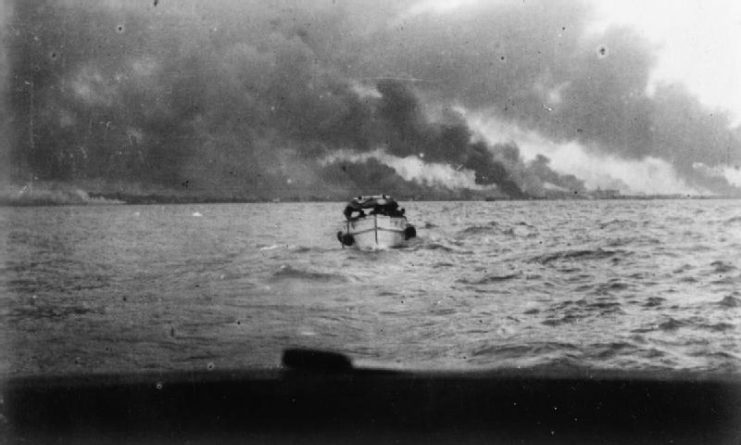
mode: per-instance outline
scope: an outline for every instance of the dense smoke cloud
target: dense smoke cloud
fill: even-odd
[[[8,105],[9,93],[9,79],[10,71],[9,66],[8,47],[4,43],[10,40],[8,22],[8,18],[11,14],[10,4],[7,1],[0,3],[0,178],[8,178],[10,174],[10,147],[13,139],[12,134],[11,111]]]
[[[502,2],[464,7],[442,16],[415,9],[412,2],[269,2],[121,1],[17,1],[10,12],[1,57],[9,60],[10,71],[1,73],[14,121],[8,126],[13,139],[1,152],[11,165],[14,181],[42,180],[126,184],[144,184],[208,196],[237,198],[309,196],[338,198],[371,190],[413,196],[461,196],[461,182],[442,183],[404,174],[397,159],[417,159],[425,163],[445,165],[474,177],[470,188],[498,196],[521,197],[585,191],[583,180],[562,170],[557,172],[546,155],[524,160],[516,140],[492,144],[476,134],[456,107],[479,111],[554,141],[577,141],[592,150],[634,160],[655,157],[668,161],[684,179],[697,186],[727,193],[733,190],[723,176],[710,176],[692,166],[699,162],[712,166],[737,159],[741,147],[724,114],[709,112],[683,90],[667,84],[650,95],[645,90],[654,61],[653,49],[628,29],[611,29],[601,34],[584,34],[589,10],[579,2]],[[325,161],[337,153],[384,153],[352,161],[352,156]]]
[[[600,34],[586,32],[585,27],[589,12],[581,2],[560,1],[554,2],[499,2],[458,9],[436,22],[434,14],[411,17],[398,26],[391,35],[379,36],[377,58],[387,71],[403,72],[414,78],[425,79],[426,93],[440,100],[458,102],[472,109],[485,109],[498,119],[539,133],[556,142],[576,141],[593,150],[632,159],[654,156],[669,161],[687,181],[696,185],[728,193],[727,184],[698,174],[692,167],[693,162],[703,161],[711,163],[738,162],[741,157],[741,141],[731,132],[729,118],[724,113],[707,109],[677,85],[661,85],[650,96],[647,92],[650,74],[655,62],[655,49],[628,28],[612,28]],[[394,48],[387,57],[381,57],[385,48]]]

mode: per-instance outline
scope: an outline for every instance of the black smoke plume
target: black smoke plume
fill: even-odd
[[[691,167],[698,162],[716,165],[741,161],[741,141],[725,113],[704,107],[688,93],[676,85],[660,85],[652,96],[647,93],[650,73],[655,64],[655,49],[629,28],[611,28],[600,34],[585,34],[585,28],[590,12],[585,3],[569,1],[551,2],[486,2],[452,12],[439,21],[434,15],[421,15],[408,18],[385,34],[379,34],[373,39],[374,57],[368,58],[375,65],[360,65],[372,72],[378,64],[387,72],[402,72],[411,77],[427,81],[419,84],[425,94],[442,101],[461,103],[472,109],[486,109],[502,120],[539,133],[556,142],[579,141],[590,149],[630,159],[642,159],[650,155],[669,161],[688,183],[728,193],[728,184],[721,180],[700,175]]]
[[[552,171],[546,158],[524,162],[515,143],[490,146],[474,135],[462,116],[451,110],[455,104],[496,114],[498,118],[557,141],[579,141],[592,149],[636,159],[651,155],[670,161],[689,182],[719,190],[730,190],[722,178],[707,178],[692,167],[698,161],[712,166],[739,156],[739,137],[730,132],[727,115],[710,113],[685,92],[672,86],[660,87],[651,98],[645,92],[654,57],[652,48],[627,29],[612,29],[598,36],[583,37],[589,9],[579,2],[518,2],[468,6],[440,18],[431,14],[409,14],[413,2],[218,2],[91,0],[18,0],[8,8],[0,58],[10,67],[2,73],[4,136],[9,139],[0,153],[15,183],[33,180],[167,190],[220,198],[323,197],[343,198],[371,189],[406,195],[451,196],[451,191],[406,181],[379,160],[322,162],[328,155],[348,151],[360,153],[381,149],[398,157],[421,156],[424,160],[474,171],[476,186],[495,188],[509,197],[542,196],[550,185],[566,190],[584,191],[580,179]]]

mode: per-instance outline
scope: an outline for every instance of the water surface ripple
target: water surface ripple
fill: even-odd
[[[410,220],[417,225],[419,238],[404,248],[369,253],[341,248],[334,235],[341,218],[342,203],[2,208],[0,214],[4,260],[0,270],[0,329],[1,373],[7,375],[261,367],[277,365],[282,349],[296,345],[343,351],[362,364],[412,368],[469,368],[571,366],[616,369],[687,369],[717,372],[741,370],[741,203],[721,200],[612,201],[454,202],[405,202]]]

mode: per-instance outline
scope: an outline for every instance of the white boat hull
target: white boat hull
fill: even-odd
[[[372,215],[365,217],[345,222],[344,230],[340,233],[340,237],[348,235],[352,237],[352,246],[356,247],[363,250],[375,250],[391,248],[401,245],[408,239],[408,229],[410,226],[405,217],[393,217],[382,215]]]

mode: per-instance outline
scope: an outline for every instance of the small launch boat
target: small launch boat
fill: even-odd
[[[346,207],[344,211],[345,218],[344,229],[337,233],[337,238],[343,246],[354,246],[363,250],[374,250],[390,248],[401,245],[407,240],[416,236],[416,230],[414,226],[409,224],[405,216],[405,210],[399,207],[398,203],[388,195],[378,195],[376,196],[360,196],[353,199]],[[370,210],[367,215],[365,210]]]

